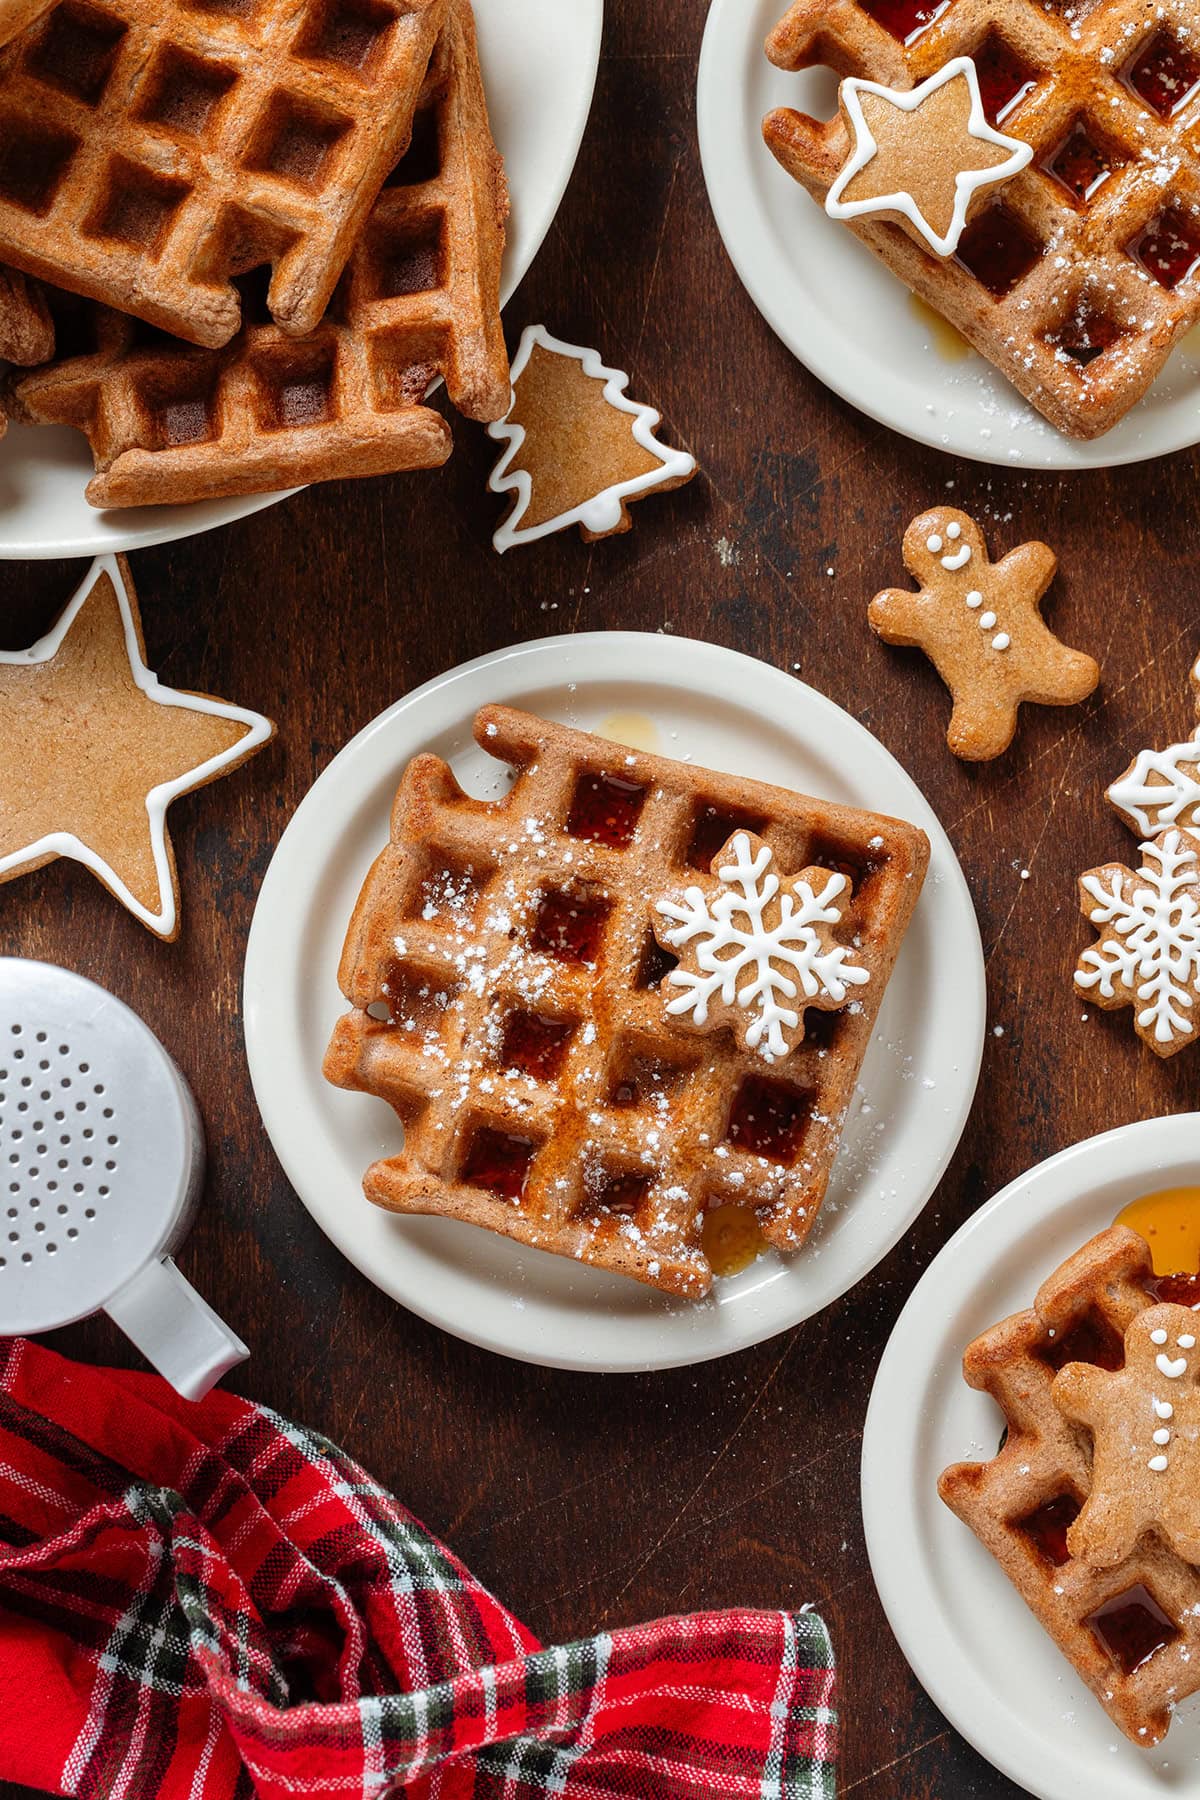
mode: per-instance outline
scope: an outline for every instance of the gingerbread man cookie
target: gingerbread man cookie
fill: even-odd
[[[1070,1554],[1095,1569],[1111,1568],[1129,1556],[1144,1533],[1157,1530],[1186,1563],[1200,1564],[1200,1357],[1196,1353],[1199,1315],[1180,1305],[1160,1304],[1138,1314],[1126,1330],[1124,1367],[1114,1372],[1083,1362],[1068,1364],[1055,1379],[1052,1398],[1066,1417],[1087,1427],[1093,1437],[1093,1476],[1091,1494],[1066,1534]]]
[[[732,1026],[746,1047],[769,1061],[785,1058],[804,1037],[804,1008],[830,1010],[845,1005],[853,990],[869,982],[869,971],[855,964],[853,950],[834,936],[843,916],[839,900],[850,897],[844,874],[812,866],[782,880],[772,867],[773,853],[766,843],[745,831],[734,834],[711,863],[713,881],[706,887],[696,884],[651,903],[651,926],[661,946],[678,954],[680,961],[663,983],[663,993],[681,990],[666,1001],[667,1014],[689,1020],[696,1028]]]
[[[1021,702],[1066,706],[1082,700],[1095,689],[1101,672],[1092,657],[1063,645],[1045,625],[1038,608],[1058,565],[1051,549],[1039,542],[1026,543],[992,564],[979,526],[964,511],[938,506],[917,517],[904,535],[904,563],[920,585],[918,593],[893,588],[877,594],[868,607],[870,627],[887,643],[922,648],[950,690],[955,704],[946,738],[952,753],[966,760],[986,760],[1000,755],[1013,740]]]

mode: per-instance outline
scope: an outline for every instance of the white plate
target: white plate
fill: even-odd
[[[1119,1733],[977,1539],[942,1503],[936,1491],[937,1476],[949,1463],[992,1455],[1004,1421],[997,1405],[961,1380],[961,1353],[977,1333],[1030,1304],[1041,1281],[1139,1194],[1200,1182],[1200,1114],[1159,1118],[1119,1128],[1071,1147],[1013,1182],[971,1218],[940,1252],[912,1293],[893,1331],[873,1387],[863,1440],[861,1503],[873,1575],[894,1633],[919,1679],[955,1728],[1001,1771],[1042,1800],[1153,1800],[1200,1787],[1200,1704],[1186,1702],[1160,1748],[1141,1751]]]
[[[1168,453],[1200,442],[1200,335],[1184,341],[1146,399],[1106,436],[1087,444],[1065,438],[1033,411],[987,361],[973,352],[961,360],[948,360],[932,337],[929,316],[917,310],[906,287],[845,228],[827,217],[777,163],[761,138],[761,120],[772,107],[789,105],[823,118],[836,111],[836,85],[827,69],[795,74],[773,68],[763,53],[764,38],[786,8],[786,0],[712,0],[700,58],[697,99],[699,140],[710,202],[727,251],[756,306],[794,355],[827,385],[863,412],[918,442],[989,463],[1051,469],[1117,466]]]
[[[599,56],[604,0],[474,0],[479,43],[493,133],[505,159],[512,204],[502,282],[502,303],[506,303],[534,258],[555,215],[573,167],[590,108]],[[11,429],[0,445],[0,559],[88,556],[176,540],[245,517],[288,496],[281,494],[244,496],[183,506],[97,512],[83,497],[93,467],[85,436],[67,427]]]
[[[614,631],[542,640],[485,656],[426,684],[380,716],[339,754],[295,811],[264,880],[250,935],[245,972],[245,1029],[251,1076],[267,1129],[290,1180],[323,1231],[370,1280],[414,1311],[468,1341],[529,1361],[567,1368],[625,1370],[693,1363],[755,1343],[819,1311],[866,1274],[907,1229],[933,1190],[960,1136],[976,1084],[984,1026],[983,968],[977,925],[965,882],[948,840],[927,802],[887,751],[845,712],[790,677],[740,654],[691,640]],[[886,997],[823,1212],[804,1252],[787,1266],[772,1254],[695,1306],[672,1301],[630,1281],[534,1250],[456,1221],[391,1216],[363,1199],[360,1183],[368,1163],[399,1148],[401,1128],[383,1101],[334,1089],[321,1077],[321,1060],[332,1026],[345,1007],[335,981],[341,943],[362,879],[387,837],[391,800],[406,760],[426,748],[444,755],[466,787],[482,794],[495,780],[495,765],[473,742],[469,725],[478,706],[494,699],[590,729],[616,731],[615,714],[653,722],[658,747],[668,754],[902,816],[924,827],[933,845],[931,868]]]

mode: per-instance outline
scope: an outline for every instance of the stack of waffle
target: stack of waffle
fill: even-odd
[[[501,162],[491,139],[469,0],[55,0],[29,21],[29,0],[0,0],[0,43],[10,14],[15,33],[0,51],[0,269],[0,356],[11,364],[3,410],[21,423],[68,423],[86,433],[97,469],[87,496],[98,507],[174,503],[442,464],[452,448],[447,421],[422,402],[436,376],[465,415],[488,422],[506,412],[511,392],[498,303],[507,195]]]

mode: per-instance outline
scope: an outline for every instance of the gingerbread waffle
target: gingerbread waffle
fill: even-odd
[[[324,1063],[329,1081],[387,1099],[405,1125],[403,1151],[369,1167],[363,1185],[369,1200],[401,1213],[440,1213],[692,1298],[706,1293],[713,1277],[699,1235],[705,1207],[725,1202],[753,1209],[767,1241],[786,1251],[801,1246],[818,1213],[850,1100],[889,976],[927,866],[928,840],[912,825],[641,753],[501,706],[486,706],[474,720],[478,744],[517,771],[511,791],[497,801],[468,798],[440,757],[421,754],[406,769],[393,807],[391,838],[367,877],[346,938],[338,980],[354,1010],[337,1023]],[[843,928],[870,980],[843,1011],[805,1012],[806,1038],[783,1063],[768,1064],[727,1030],[703,1038],[667,1015],[662,984],[676,960],[658,947],[652,928],[654,898],[716,865],[721,849],[737,831],[759,833],[784,869],[838,868],[854,886]]]
[[[964,1353],[964,1376],[971,1386],[992,1394],[1006,1418],[1002,1447],[988,1462],[953,1465],[939,1479],[940,1496],[977,1535],[1119,1728],[1143,1748],[1157,1744],[1168,1730],[1174,1705],[1200,1688],[1200,1570],[1182,1561],[1156,1533],[1143,1537],[1133,1555],[1105,1571],[1095,1570],[1069,1555],[1067,1533],[1091,1489],[1092,1447],[1088,1430],[1065,1419],[1050,1394],[1056,1373],[1070,1362],[1122,1367],[1125,1329],[1136,1315],[1159,1299],[1200,1301],[1200,1289],[1191,1278],[1156,1278],[1144,1239],[1122,1225],[1097,1235],[1042,1283],[1032,1309],[1015,1315],[978,1337]]]
[[[44,363],[53,356],[55,343],[53,324],[45,298],[38,285],[17,272],[0,267],[0,360],[22,366],[32,366]]]
[[[0,46],[6,44],[45,12],[52,0],[0,0]]]
[[[439,465],[450,454],[450,429],[438,413],[419,404],[433,376],[443,373],[451,400],[472,418],[500,417],[510,402],[508,366],[499,314],[499,280],[507,199],[502,167],[490,136],[468,0],[453,0],[418,108],[411,148],[377,201],[326,319],[311,337],[295,341],[262,315],[222,351],[206,351],[167,340],[124,316],[65,298],[55,303],[70,325],[60,360],[13,385],[13,414],[29,422],[69,423],[87,432],[97,472],[86,493],[96,507],[174,503],[330,479]]]
[[[908,90],[961,54],[975,58],[988,120],[1035,150],[1031,164],[999,190],[979,194],[955,257],[939,259],[896,224],[860,217],[849,226],[907,285],[945,316],[1053,425],[1071,436],[1090,438],[1109,430],[1146,392],[1180,336],[1200,319],[1200,33],[1194,0],[1077,0],[804,0],[798,0],[767,40],[767,54],[783,69],[828,65],[840,76],[856,75]],[[778,109],[763,121],[765,141],[787,171],[822,204],[850,148],[841,115],[824,124],[790,109]]]
[[[409,140],[418,95],[444,14],[443,0],[105,0],[61,0],[0,52],[0,261],[124,311],[194,342],[217,348],[232,338],[241,320],[235,276],[270,266],[269,313],[282,329],[298,336],[316,329],[372,202]]]

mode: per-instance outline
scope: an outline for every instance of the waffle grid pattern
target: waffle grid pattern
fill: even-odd
[[[971,1386],[990,1393],[1005,1415],[1007,1431],[1000,1451],[987,1462],[953,1465],[939,1479],[941,1497],[977,1535],[1119,1728],[1143,1748],[1159,1742],[1169,1727],[1173,1706],[1200,1688],[1200,1571],[1185,1563],[1154,1534],[1143,1539],[1134,1555],[1107,1571],[1094,1570],[1070,1556],[1063,1540],[1054,1556],[1046,1554],[1028,1527],[1043,1507],[1065,1500],[1080,1507],[1090,1491],[1092,1460],[1089,1432],[1065,1419],[1050,1396],[1055,1374],[1066,1363],[1118,1358],[1125,1330],[1134,1317],[1154,1302],[1153,1273],[1147,1246],[1136,1234],[1119,1225],[1099,1235],[1050,1275],[1030,1308],[977,1337],[964,1354],[964,1376]],[[1144,1588],[1178,1632],[1130,1672],[1125,1672],[1087,1623],[1090,1617]]]
[[[0,53],[0,258],[41,278],[130,312],[196,343],[220,347],[239,329],[240,305],[233,278],[263,264],[272,265],[269,306],[278,325],[297,336],[316,329],[366,212],[408,141],[414,108],[442,20],[443,0],[182,0],[61,0]]]
[[[1031,165],[973,213],[957,259],[936,259],[897,225],[862,219],[850,227],[921,296],[945,315],[1052,423],[1071,435],[1089,438],[1109,429],[1147,391],[1179,337],[1200,321],[1200,32],[1193,0],[1163,0],[1151,7],[1134,0],[1100,0],[1090,8],[1014,0],[951,0],[903,44],[861,0],[798,0],[767,40],[770,58],[788,70],[826,63],[840,76],[857,75],[909,89],[961,54],[977,58],[987,95],[987,69],[1004,71],[998,93],[1015,96],[991,115],[1003,131],[1034,146]],[[784,108],[764,120],[764,136],[782,164],[822,202],[850,147],[841,115],[824,124]]]
[[[408,766],[395,802],[391,841],[369,875],[347,938],[339,980],[355,1011],[339,1021],[325,1063],[329,1079],[387,1099],[406,1124],[404,1152],[372,1166],[363,1185],[370,1200],[399,1211],[444,1213],[694,1298],[712,1279],[699,1239],[702,1210],[721,1201],[754,1207],[768,1241],[795,1250],[815,1220],[880,1001],[923,877],[928,850],[923,834],[904,824],[649,756],[500,707],[489,707],[475,721],[478,742],[518,771],[511,794],[494,804],[465,797],[441,759],[423,755]],[[703,1035],[667,1018],[657,985],[672,963],[652,940],[649,900],[686,878],[702,819],[720,828],[703,867],[734,830],[753,822],[786,869],[839,861],[859,878],[845,927],[872,978],[855,1008],[806,1015],[811,1035],[784,1064],[769,1066],[726,1033]],[[571,829],[579,792],[612,778],[641,792],[636,828],[623,846],[592,840]],[[752,1154],[739,1147],[737,1121],[772,1103],[756,1084],[767,1082],[794,1108],[786,1156]],[[514,1022],[548,1052],[514,1067],[510,1051]],[[515,1142],[526,1166],[496,1174]],[[567,945],[585,948],[586,960],[563,957]]]
[[[491,141],[469,7],[453,0],[417,107],[411,148],[376,201],[324,323],[306,339],[294,339],[268,320],[247,325],[225,350],[211,351],[168,342],[124,315],[83,302],[83,328],[96,341],[84,355],[67,348],[57,362],[17,380],[12,389],[16,417],[77,426],[88,435],[97,471],[87,496],[98,507],[172,503],[322,480],[439,465],[451,452],[450,429],[438,413],[419,404],[432,378],[444,374],[451,400],[470,417],[493,418],[507,410],[510,394],[498,292],[507,198],[502,168]],[[78,338],[81,308],[68,297],[59,308],[73,319]]]

